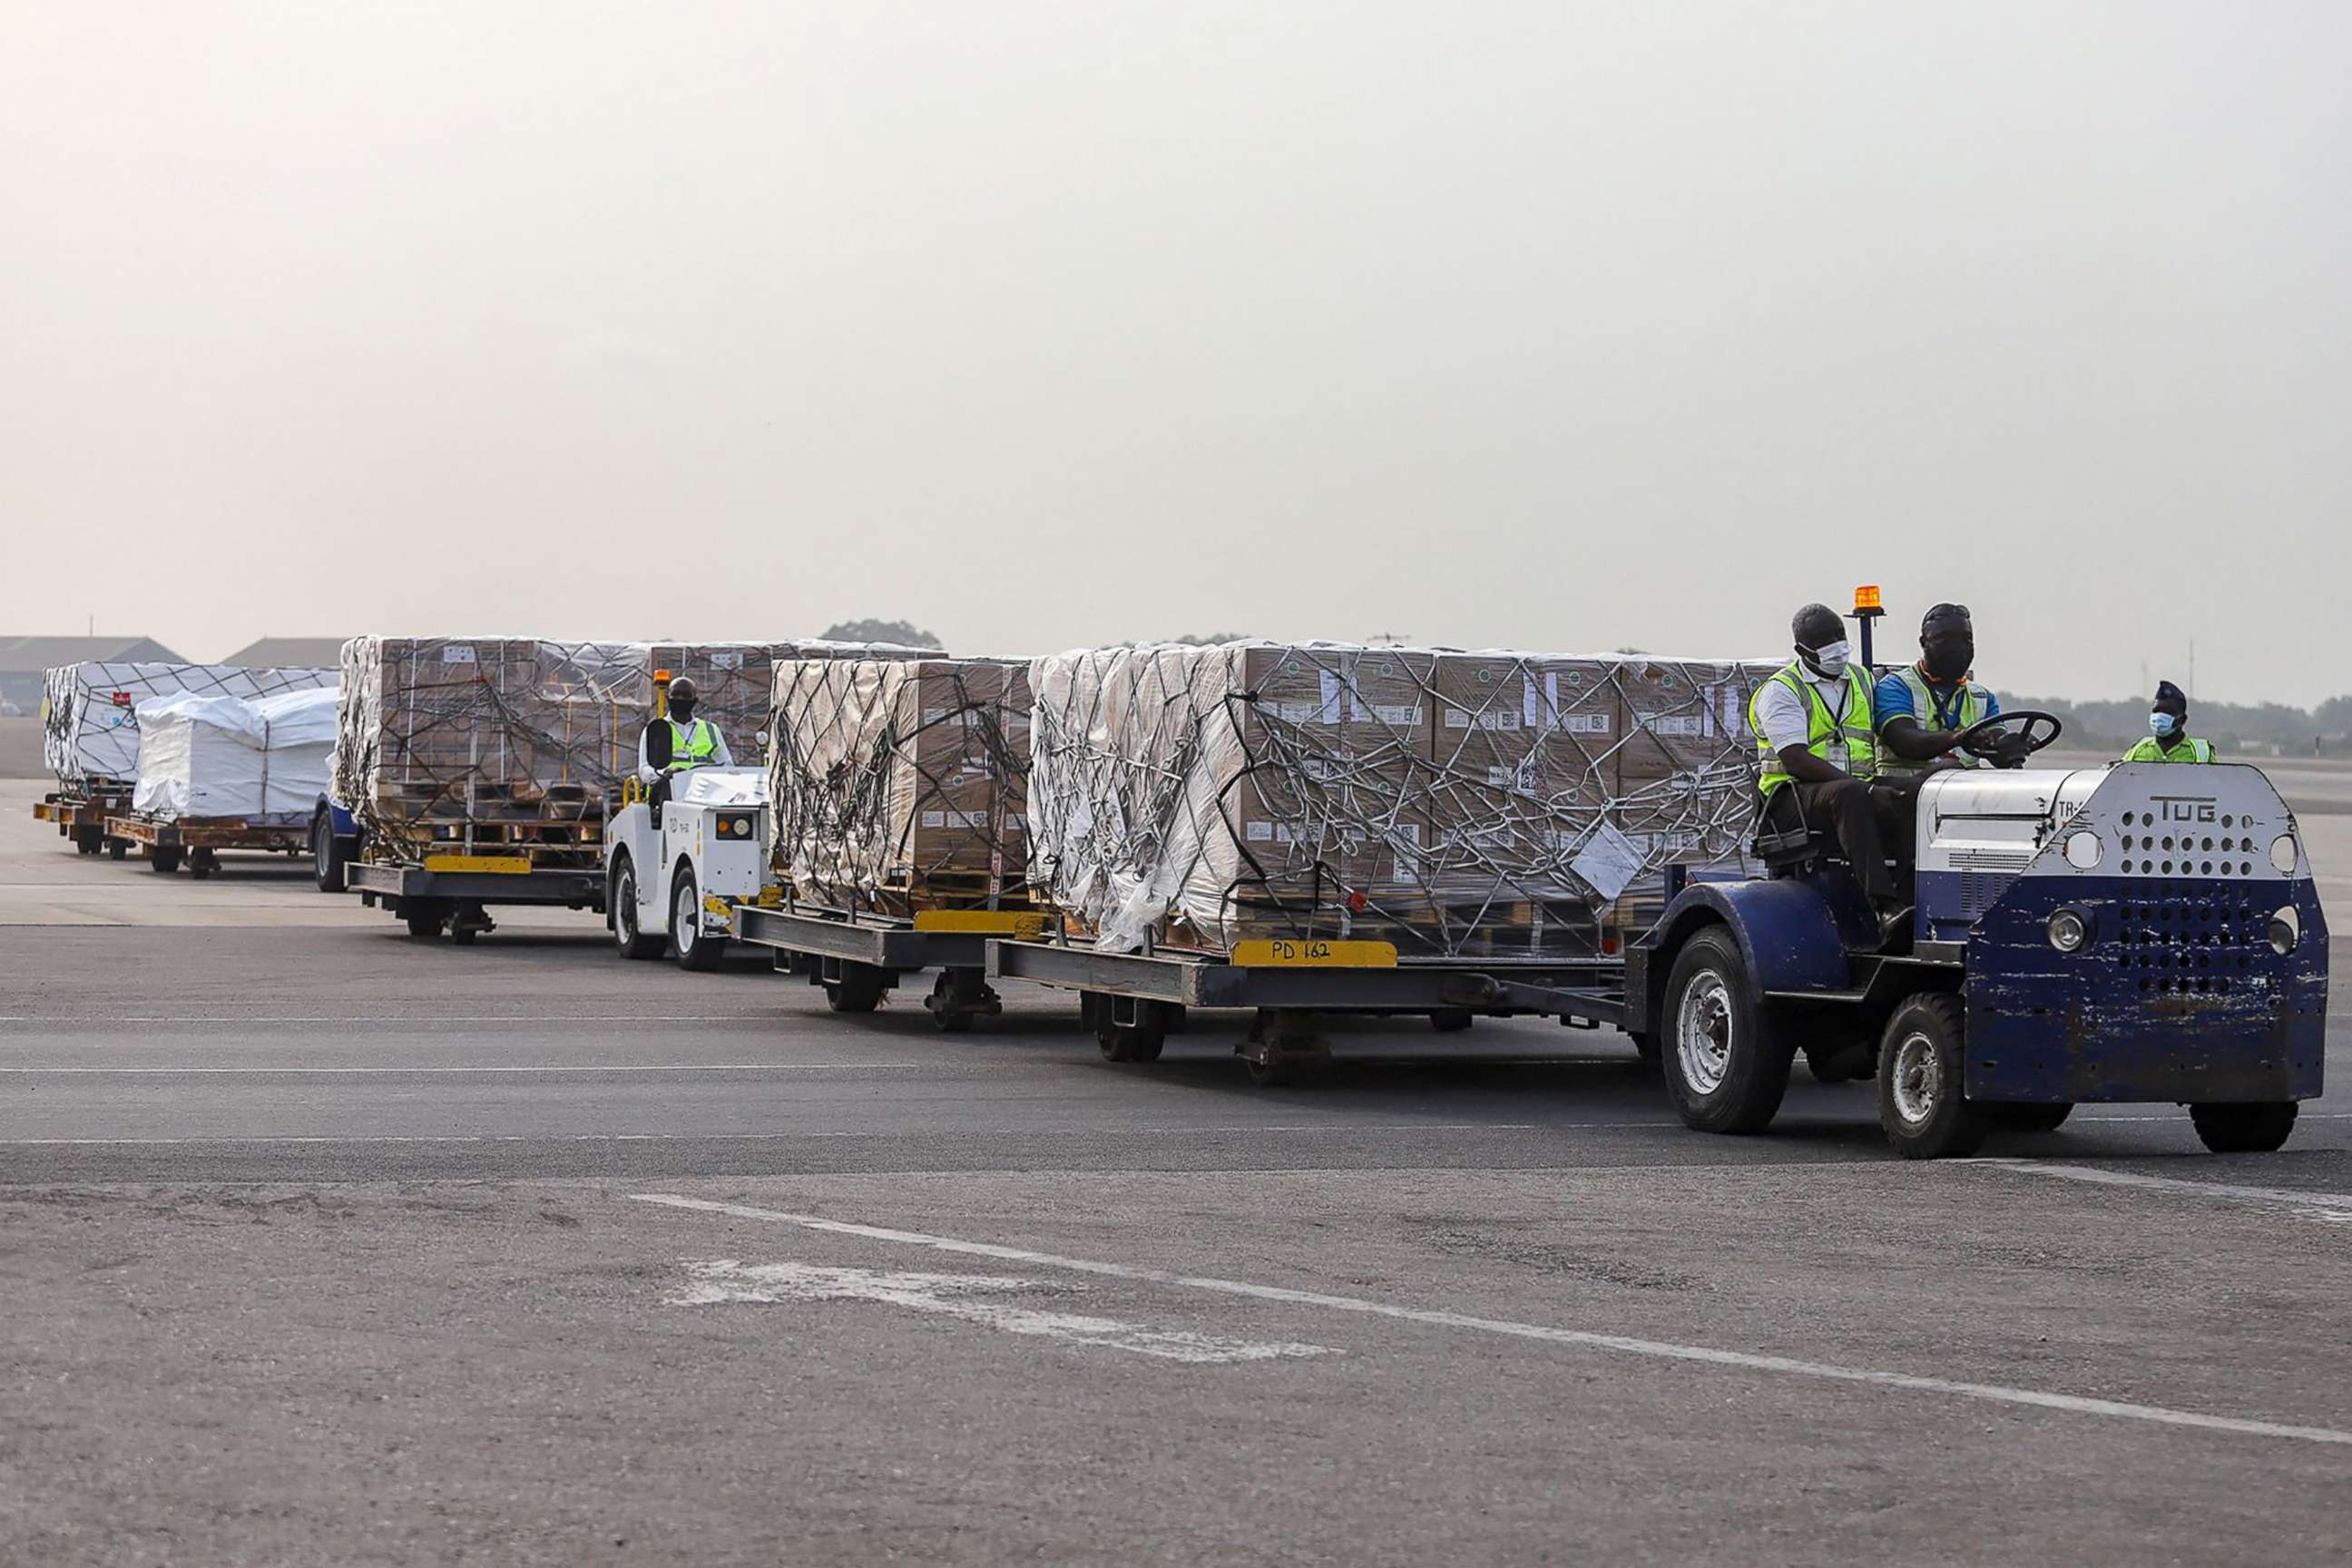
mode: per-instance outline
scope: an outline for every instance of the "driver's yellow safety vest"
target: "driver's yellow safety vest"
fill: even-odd
[[[1948,687],[1940,694],[1914,664],[1893,673],[1908,689],[1912,700],[1911,716],[1926,729],[1949,731],[1969,729],[1990,716],[1991,703],[1989,692],[1973,680],[1963,681],[1956,700]],[[1916,762],[1903,758],[1889,748],[1878,765],[1880,773],[1891,775],[1925,772],[1934,764],[1935,759]],[[1948,762],[1966,767],[1986,765],[1984,761],[1957,749],[1948,754]]]
[[[1832,712],[1793,660],[1764,684],[1780,683],[1795,692],[1804,703],[1809,716],[1808,751],[1827,762],[1832,746],[1843,740],[1847,751],[1846,772],[1853,777],[1868,779],[1877,773],[1876,752],[1872,721],[1872,687],[1869,675],[1858,667],[1849,666],[1843,675],[1849,692],[1842,714]],[[1765,689],[1761,685],[1748,705],[1748,722],[1756,739],[1759,769],[1759,789],[1767,799],[1779,786],[1792,782],[1761,725],[1757,705]]]
[[[2213,754],[2210,742],[2201,738],[2185,738],[2168,750],[2161,740],[2152,735],[2137,742],[2121,760],[2126,763],[2210,763]]]
[[[667,720],[672,732],[671,769],[681,771],[706,764],[715,754],[718,747],[718,733],[708,721],[697,719],[686,725],[680,725],[674,720]]]

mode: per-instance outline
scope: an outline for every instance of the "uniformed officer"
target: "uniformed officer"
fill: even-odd
[[[2213,758],[2211,742],[2189,735],[2187,728],[2188,703],[2184,693],[2169,680],[2159,682],[2149,715],[2150,736],[2137,742],[2121,760],[2127,763],[2210,763]]]

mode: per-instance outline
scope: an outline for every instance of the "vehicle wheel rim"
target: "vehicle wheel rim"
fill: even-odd
[[[677,893],[672,913],[673,935],[681,956],[690,952],[698,941],[698,900],[691,881],[680,884]]]
[[[626,946],[635,941],[637,934],[635,923],[635,898],[633,875],[625,869],[618,878],[614,898],[615,930],[623,945]]]
[[[1732,1006],[1728,987],[1720,973],[1706,969],[1696,976],[1685,993],[1677,1017],[1677,1057],[1685,1082],[1695,1094],[1704,1097],[1719,1088],[1727,1073],[1733,1040]]]
[[[1940,1088],[1937,1046],[1922,1032],[1906,1037],[1896,1048],[1892,1068],[1891,1094],[1897,1115],[1907,1125],[1919,1126],[1932,1118],[1937,1107]]]

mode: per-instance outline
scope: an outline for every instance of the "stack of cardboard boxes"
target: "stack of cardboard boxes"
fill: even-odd
[[[391,854],[413,856],[438,844],[531,857],[551,864],[593,863],[601,853],[602,824],[620,786],[636,767],[639,739],[654,712],[656,675],[692,676],[700,689],[698,715],[717,725],[740,765],[757,765],[769,710],[772,663],[778,659],[887,655],[903,651],[813,641],[598,643],[518,637],[361,637],[344,645],[336,755],[336,794],[364,823],[372,846]]]
[[[1027,667],[1008,660],[927,659],[780,661],[775,669],[772,713],[771,791],[777,823],[772,848],[773,868],[799,897],[829,905],[904,913],[928,909],[1002,908],[1025,901],[1026,859],[1025,788],[1029,762],[1030,705]]]

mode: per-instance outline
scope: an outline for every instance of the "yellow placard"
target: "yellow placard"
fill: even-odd
[[[1044,934],[1050,917],[1040,911],[971,910],[926,910],[914,913],[912,929],[921,932],[1003,935],[1029,939]]]
[[[1271,939],[1237,942],[1230,954],[1231,963],[1242,967],[1322,966],[1336,967],[1395,968],[1398,961],[1397,949],[1391,943],[1378,941],[1334,939]]]
[[[714,895],[706,895],[703,901],[705,910],[709,913],[720,916],[728,916],[731,910],[731,905],[729,900]]]
[[[512,875],[528,874],[533,868],[530,858],[457,855],[427,856],[423,864],[425,870],[438,873],[478,873]]]

